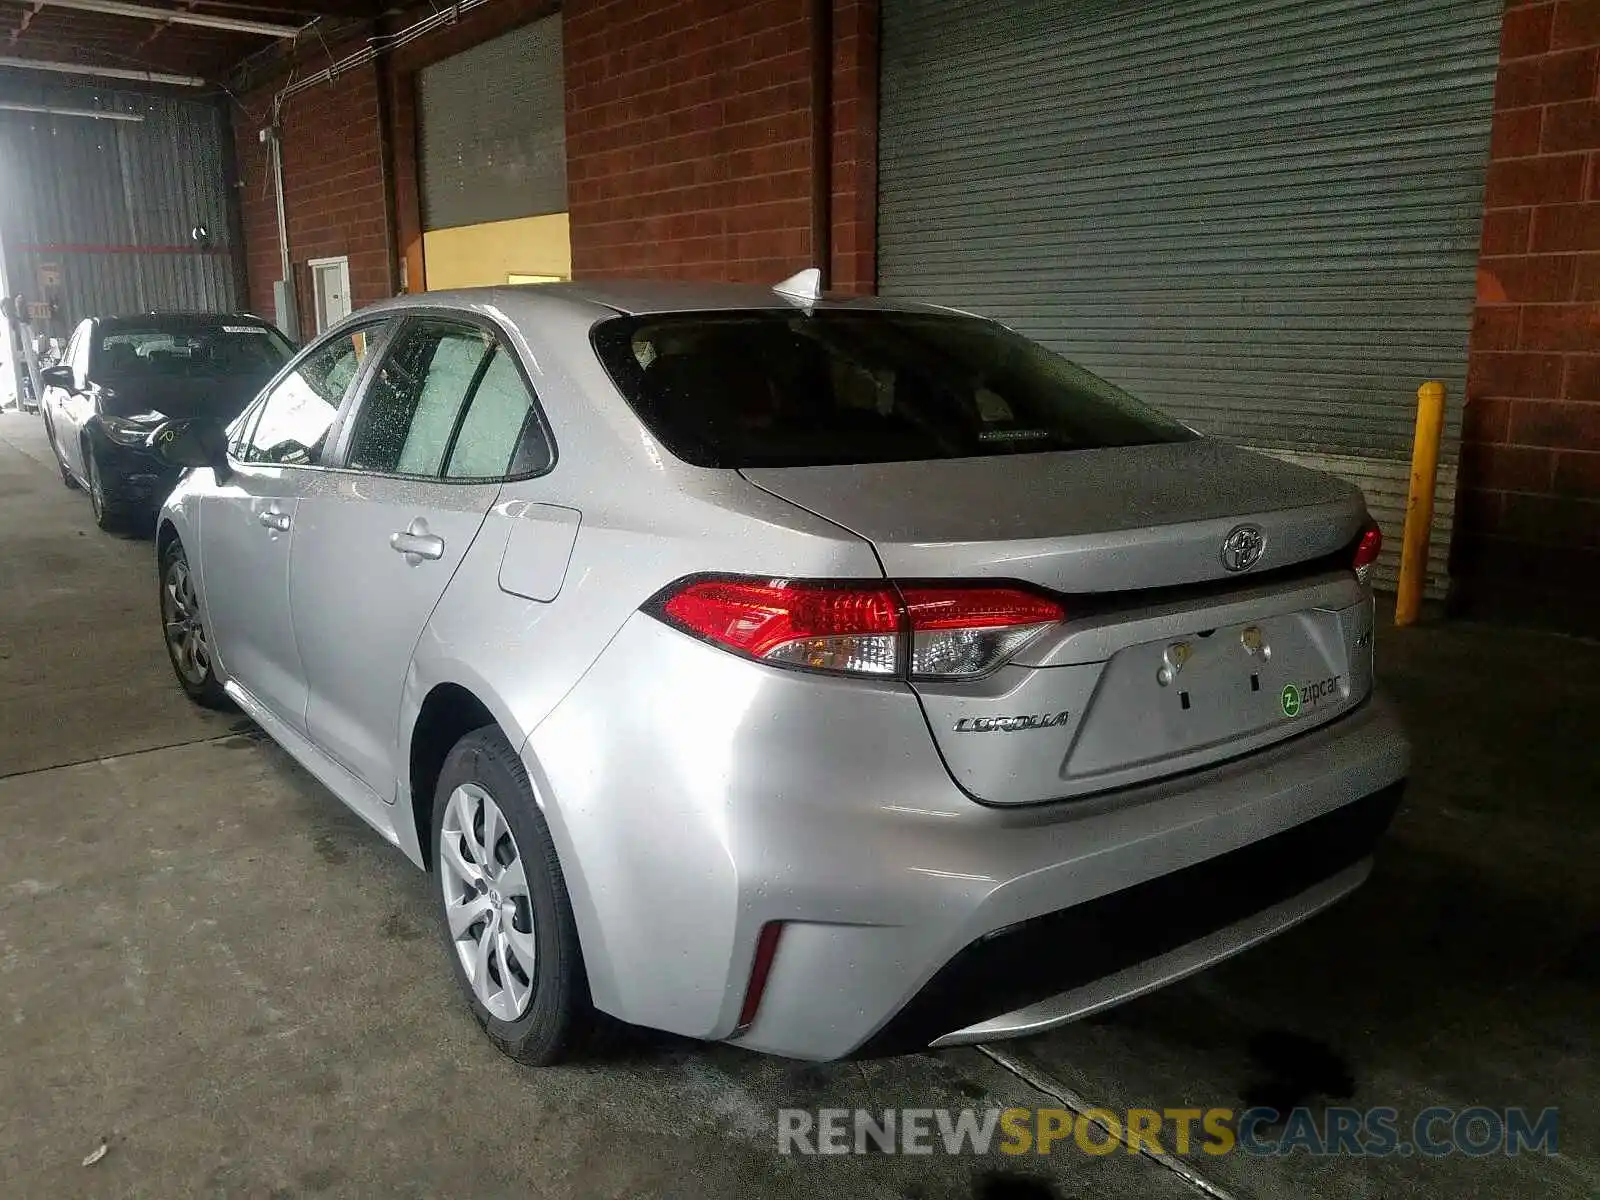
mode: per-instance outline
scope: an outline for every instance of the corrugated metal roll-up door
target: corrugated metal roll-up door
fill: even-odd
[[[1053,0],[883,0],[878,249],[881,292],[952,304],[994,316],[1061,351],[1207,433],[1341,473],[1361,484],[1386,533],[1385,573],[1391,580],[1402,529],[1417,385],[1441,378],[1450,395],[1429,587],[1439,593],[1445,574],[1502,2],[1498,0]]]
[[[32,301],[55,303],[57,316],[30,326],[31,334],[66,336],[81,317],[155,311],[228,311],[239,304],[230,235],[230,199],[224,161],[224,110],[217,101],[9,82],[0,94],[11,102],[116,112],[134,119],[117,120],[10,110],[0,111],[0,239],[4,244],[8,288]],[[202,226],[207,235],[198,241],[192,234]]]
[[[436,230],[567,210],[561,18],[557,15],[533,23],[418,72],[419,153],[424,229]]]

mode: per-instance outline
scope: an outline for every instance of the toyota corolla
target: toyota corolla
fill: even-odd
[[[401,298],[358,313],[302,351],[226,430],[202,417],[161,424],[150,445],[187,472],[162,509],[158,538],[162,629],[180,684],[200,704],[236,704],[433,880],[441,937],[468,1004],[497,1046],[529,1064],[572,1054],[595,1014],[795,1057],[830,1060],[1043,1031],[1184,976],[1295,925],[1359,886],[1400,796],[1409,750],[1390,706],[1374,689],[1371,574],[1381,541],[1357,489],[1339,480],[1207,439],[999,323],[930,306],[821,296],[800,276],[777,288],[655,284],[506,288]]]

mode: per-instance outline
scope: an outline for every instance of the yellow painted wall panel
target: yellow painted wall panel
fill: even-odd
[[[429,290],[506,284],[510,275],[571,277],[571,252],[568,213],[552,214],[429,231],[423,234],[426,281]]]

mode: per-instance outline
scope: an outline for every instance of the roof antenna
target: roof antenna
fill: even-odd
[[[808,304],[814,303],[822,298],[820,269],[814,267],[805,269],[775,285],[772,290],[779,295]]]

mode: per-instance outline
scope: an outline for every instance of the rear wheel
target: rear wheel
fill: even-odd
[[[527,1065],[548,1065],[572,1056],[592,1024],[593,1012],[571,907],[554,846],[519,758],[499,729],[490,726],[464,736],[447,756],[434,795],[433,834],[442,930],[455,974],[481,1027],[504,1054]]]
[[[181,541],[174,539],[161,554],[160,609],[165,641],[170,661],[180,684],[191,700],[204,707],[218,709],[232,706],[215,673],[208,633],[203,624],[192,572]]]

